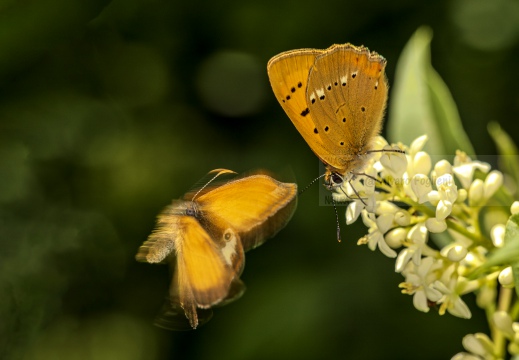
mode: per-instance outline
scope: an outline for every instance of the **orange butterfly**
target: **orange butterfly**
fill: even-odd
[[[325,185],[329,190],[339,186],[346,180],[350,180],[361,171],[368,159],[368,154],[373,151],[374,138],[380,132],[388,94],[388,86],[384,71],[387,61],[375,52],[371,52],[365,47],[358,47],[348,44],[334,45],[325,50],[303,49],[288,51],[273,57],[268,63],[267,69],[272,88],[277,99],[297,129],[313,151],[326,166]]]
[[[244,252],[260,245],[268,238],[273,236],[287,224],[296,208],[297,200],[297,184],[282,183],[266,175],[256,174],[218,185],[205,186],[196,192],[187,193],[181,200],[176,200],[159,214],[156,228],[140,248],[136,257],[138,261],[152,263],[169,262],[174,271],[169,293],[169,298],[156,324],[160,326],[178,330],[195,328],[200,324],[208,321],[212,316],[211,307],[226,304],[240,297],[244,290],[244,285],[239,278],[244,268]],[[218,169],[211,172],[216,174],[211,181],[220,175],[234,172]]]

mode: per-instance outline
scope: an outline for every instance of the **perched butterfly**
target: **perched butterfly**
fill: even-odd
[[[297,129],[313,151],[326,166],[324,178],[325,186],[330,189],[340,186],[345,181],[349,181],[362,170],[373,150],[374,139],[380,132],[387,99],[388,87],[385,72],[386,60],[375,52],[371,52],[365,47],[358,47],[348,44],[334,45],[325,50],[309,49],[301,49],[284,52],[272,58],[268,63],[267,69],[271,85],[277,99]]]
[[[297,185],[292,183],[282,183],[263,173],[240,178],[218,185],[208,183],[198,191],[189,192],[180,200],[176,200],[159,214],[156,228],[139,249],[136,257],[138,261],[152,263],[169,263],[174,271],[168,299],[156,321],[156,325],[176,330],[186,330],[208,321],[212,315],[211,308],[217,305],[224,305],[240,297],[245,288],[239,277],[244,267],[244,252],[260,245],[268,238],[273,236],[287,224],[296,208],[297,198]],[[218,169],[211,172],[216,174],[211,181],[220,175],[233,172],[229,170]]]

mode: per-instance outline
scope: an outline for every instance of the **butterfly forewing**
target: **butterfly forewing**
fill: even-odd
[[[296,184],[280,182],[266,175],[255,175],[233,181],[212,190],[197,199],[201,212],[215,223],[226,223],[238,233],[245,251],[258,246],[268,238],[274,236],[290,219],[295,209],[296,203],[297,188]]]
[[[308,83],[308,75],[316,57],[324,52],[322,50],[310,49],[303,49],[284,52],[272,58],[267,65],[268,76],[274,93],[278,101],[297,129],[314,152],[319,156],[324,155],[326,151],[321,140],[320,136],[316,131],[313,115],[310,112],[306,97],[306,91]]]
[[[169,254],[174,254],[176,244],[180,236],[179,229],[180,221],[186,210],[186,206],[187,202],[184,201],[174,200],[171,205],[166,206],[162,212],[158,215],[156,227],[145,242],[140,247],[136,257],[137,261],[152,263],[163,263]]]

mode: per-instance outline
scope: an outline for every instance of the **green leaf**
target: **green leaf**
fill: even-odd
[[[480,274],[487,272],[490,268],[498,266],[504,266],[511,265],[514,273],[519,273],[519,213],[511,216],[507,222],[506,227],[503,247],[497,249],[487,257],[487,261],[469,277],[473,278]],[[516,292],[519,288],[519,276],[515,277],[514,274],[514,279],[516,287]]]
[[[499,167],[503,172],[512,177],[514,185],[515,184],[519,183],[519,162],[517,156],[519,153],[518,148],[508,134],[503,130],[501,128],[499,124],[495,122],[488,123],[488,129],[489,133],[496,145],[499,155]]]
[[[447,155],[454,155],[456,150],[460,149],[472,155],[474,150],[463,128],[456,105],[446,85],[430,63],[430,44],[432,37],[432,32],[429,28],[423,27],[417,30],[403,50],[397,65],[394,85],[391,98],[388,126],[388,137],[391,142],[402,142],[408,144],[421,135],[427,134],[429,139],[424,149],[436,160],[443,158]]]

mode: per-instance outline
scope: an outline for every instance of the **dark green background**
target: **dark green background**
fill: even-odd
[[[387,74],[391,85],[400,52],[414,31],[423,24],[433,29],[432,62],[451,90],[469,136],[478,154],[496,153],[485,128],[494,119],[516,140],[519,111],[518,71],[519,40],[517,0],[392,1],[286,0],[159,1],[44,0],[2,1],[0,7],[0,358],[13,359],[334,359],[447,359],[460,350],[463,335],[487,330],[483,314],[475,306],[473,296],[464,297],[474,313],[471,320],[415,311],[411,297],[398,293],[402,277],[394,272],[394,261],[355,243],[368,230],[360,223],[346,227],[343,208],[339,209],[344,242],[336,243],[334,209],[319,205],[320,185],[314,185],[299,200],[299,206],[291,222],[278,236],[247,255],[247,265],[242,278],[249,288],[241,300],[215,311],[213,320],[195,332],[175,333],[155,328],[151,323],[162,302],[169,283],[167,267],[136,263],[134,255],[153,227],[156,214],[173,198],[178,198],[211,169],[228,168],[239,172],[267,168],[303,187],[320,174],[317,160],[275,100],[268,83],[266,64],[269,58],[282,51],[304,47],[325,48],[334,43],[364,44],[388,58]]]

